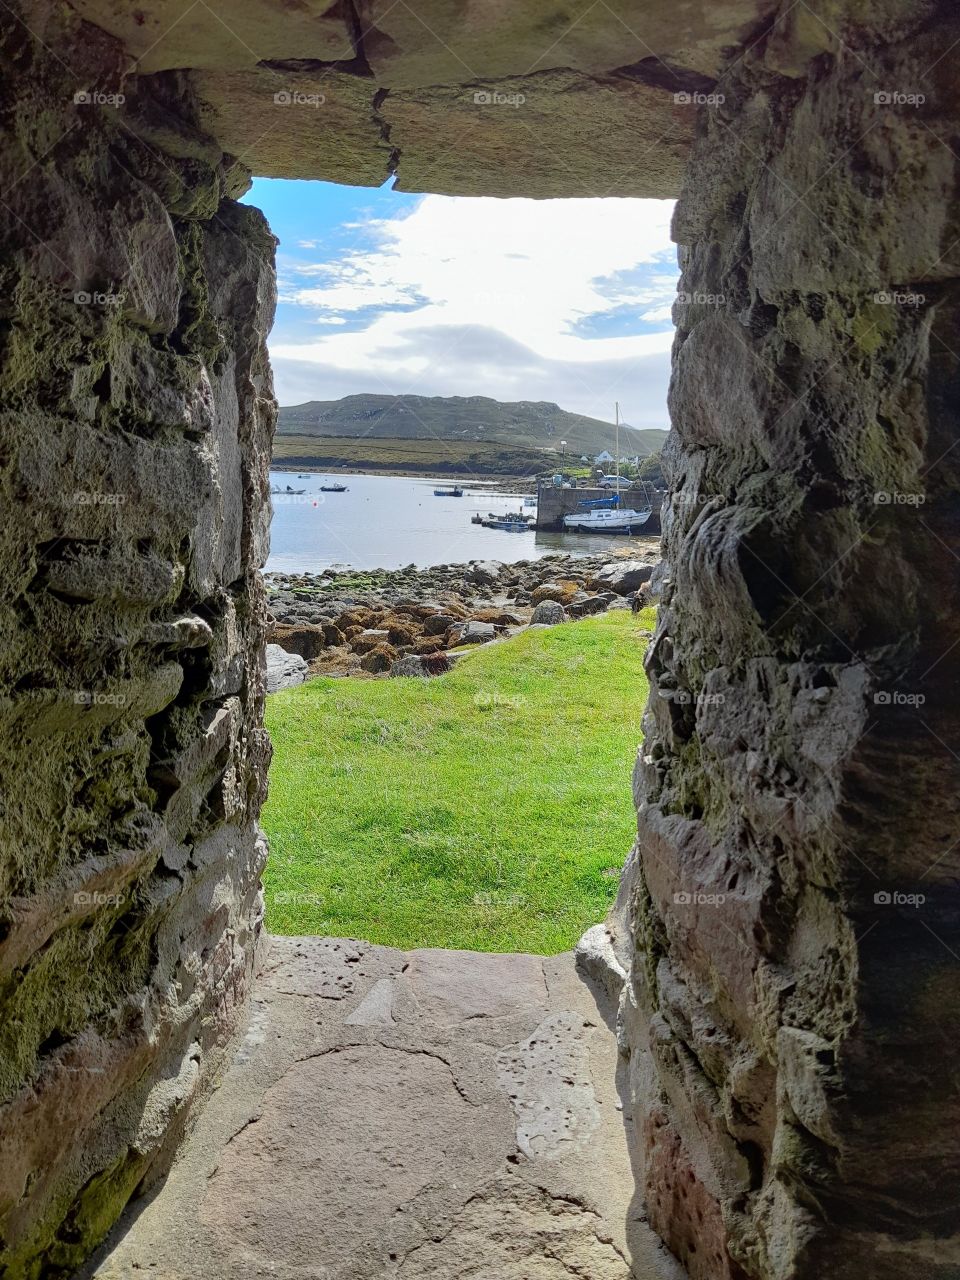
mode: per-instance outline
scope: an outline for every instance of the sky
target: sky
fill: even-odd
[[[666,397],[672,329],[670,310],[677,283],[676,251],[669,238],[670,201],[628,199],[526,200],[401,194],[389,188],[354,188],[319,182],[257,179],[245,199],[263,210],[280,242],[277,252],[279,305],[269,344],[280,405],[359,393],[488,396],[501,400],[546,400],[572,411],[611,421],[617,399],[622,420],[636,427],[667,427]]]

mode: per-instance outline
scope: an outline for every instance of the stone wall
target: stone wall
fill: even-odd
[[[960,224],[957,201],[960,20],[947,4],[870,4],[859,26],[832,5],[829,24],[806,5],[787,5],[764,39],[719,78],[723,102],[705,106],[675,225],[683,272],[674,356],[664,549],[672,571],[648,661],[651,695],[636,776],[640,842],[624,888],[635,942],[620,1031],[629,1061],[643,1188],[652,1223],[697,1280],[945,1279],[959,1275],[956,1047],[959,1038],[958,755],[960,649],[957,409],[960,392]]]
[[[0,876],[0,1271],[11,1278],[67,1275],[174,1149],[189,1104],[208,1086],[243,1012],[262,912],[259,884],[265,849],[256,824],[270,751],[261,726],[263,604],[258,572],[267,546],[269,441],[276,412],[264,344],[274,308],[273,240],[260,213],[235,202],[249,179],[197,125],[193,101],[176,71],[135,79],[116,40],[72,17],[66,6],[36,5],[26,26],[5,14],[0,89],[3,99],[0,480],[5,511],[0,544]]]

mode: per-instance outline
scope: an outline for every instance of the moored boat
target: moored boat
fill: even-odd
[[[582,512],[573,513],[563,517],[563,528],[569,531],[603,533],[619,533],[630,534],[642,528],[650,519],[652,512],[650,506],[639,509],[619,506],[619,498],[579,504],[587,509]]]
[[[443,497],[460,497],[464,496],[464,489],[458,486],[454,486],[449,488],[435,488],[433,492],[434,496]]]
[[[617,533],[630,534],[642,528],[649,520],[652,514],[652,507],[646,496],[642,508],[626,507],[621,505],[621,489],[629,488],[631,484],[620,473],[619,428],[619,402],[615,407],[615,423],[616,437],[615,450],[616,470],[614,475],[602,477],[602,487],[615,489],[615,493],[607,498],[583,501],[577,505],[584,510],[563,516],[562,523],[565,530],[592,533]]]

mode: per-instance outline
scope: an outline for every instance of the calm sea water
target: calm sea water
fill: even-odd
[[[303,478],[292,472],[272,472],[271,485],[306,490],[302,496],[275,496],[268,572],[317,572],[329,567],[398,568],[412,563],[420,567],[488,558],[507,562],[536,558],[557,551],[587,554],[642,543],[626,538],[554,533],[514,532],[486,529],[469,521],[474,513],[517,511],[521,498],[466,484],[463,498],[434,497],[433,487],[449,487],[451,480],[340,474],[333,477],[312,473]],[[348,485],[347,493],[320,493],[320,484],[336,482]]]

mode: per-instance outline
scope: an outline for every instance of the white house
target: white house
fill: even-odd
[[[614,461],[614,457],[608,450],[604,450],[594,458],[595,464],[602,464],[612,462]]]

